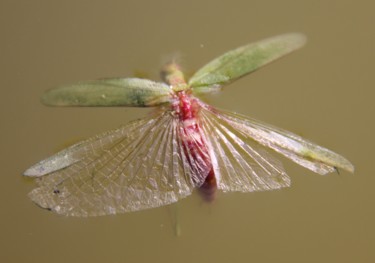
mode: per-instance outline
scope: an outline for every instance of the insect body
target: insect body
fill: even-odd
[[[146,107],[157,106],[161,109],[152,116],[134,121],[119,128],[78,143],[36,164],[25,171],[24,175],[35,177],[39,186],[30,192],[31,199],[42,207],[64,215],[79,216],[91,216],[121,213],[166,205],[177,201],[191,194],[194,189],[198,188],[207,200],[212,200],[217,189],[224,191],[238,191],[245,192],[271,190],[290,186],[290,180],[280,162],[270,154],[269,150],[280,153],[291,160],[319,174],[324,174],[341,169],[351,172],[355,171],[353,165],[343,157],[290,132],[271,126],[238,114],[220,110],[208,105],[199,99],[200,95],[217,91],[224,85],[251,72],[272,61],[301,47],[306,40],[302,34],[287,34],[267,39],[232,50],[213,60],[198,71],[186,82],[178,65],[174,63],[167,64],[162,71],[163,83],[144,79],[130,78],[105,79],[78,83],[47,91],[41,99],[45,104],[55,106],[129,106]]]
[[[179,135],[182,141],[185,154],[190,157],[188,161],[193,173],[200,177],[194,183],[200,186],[201,192],[207,200],[213,200],[214,195],[216,188],[216,181],[212,163],[208,150],[208,146],[201,127],[197,118],[199,115],[200,106],[196,99],[186,94],[186,91],[180,91],[177,96],[178,98],[177,102],[178,106],[171,109],[178,114],[179,120],[182,124],[182,126],[179,131]]]

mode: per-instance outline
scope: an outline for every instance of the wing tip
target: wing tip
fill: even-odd
[[[353,174],[355,172],[355,168],[353,164],[348,161],[344,163],[339,166],[336,167],[339,168],[340,168],[348,172]]]
[[[38,169],[34,166],[31,167],[27,169],[27,170],[23,172],[23,176],[34,177],[38,177],[43,175],[40,170],[41,169]]]
[[[298,32],[290,32],[292,33],[287,33],[279,36],[279,37],[284,38],[288,45],[292,47],[293,51],[295,49],[298,49],[302,47],[306,44],[307,40],[307,36],[305,34]]]
[[[355,170],[355,168],[353,164],[348,160],[344,157],[340,155],[333,153],[336,155],[334,159],[333,157],[332,160],[330,164],[337,172],[339,168],[340,169],[341,169],[348,172],[353,174]]]
[[[58,106],[68,106],[69,104],[64,103],[64,101],[59,98],[59,91],[56,89],[51,89],[46,91],[41,95],[40,101],[43,105],[48,106],[53,106],[51,107]]]

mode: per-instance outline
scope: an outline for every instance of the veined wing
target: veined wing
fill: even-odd
[[[286,173],[280,161],[270,155],[264,147],[250,138],[241,129],[237,129],[228,122],[223,120],[223,116],[201,102],[203,108],[201,109],[199,118],[200,124],[206,135],[206,140],[209,146],[212,163],[213,165],[218,188],[224,191],[240,191],[245,192],[269,190],[290,186],[290,179]]]
[[[268,147],[290,159],[298,164],[319,174],[325,175],[324,174],[336,171],[338,169],[342,169],[350,172],[354,172],[354,166],[346,159],[340,155],[328,149],[322,147],[295,134],[260,122],[241,115],[220,110],[214,109],[204,104],[202,104],[206,111],[204,114],[209,114],[216,120],[217,124],[226,127],[230,127],[230,131],[241,134],[244,137],[249,140],[255,141],[261,145]]]
[[[24,175],[37,177],[38,187],[28,194],[32,200],[40,206],[61,214],[73,216],[93,216],[109,214],[114,214],[161,206],[175,202],[191,193],[197,182],[193,182],[194,175],[188,162],[189,157],[182,148],[182,143],[178,134],[180,122],[169,111],[152,118],[143,119],[130,123],[116,130],[108,132],[77,144],[37,164],[26,171]]]
[[[111,79],[103,79],[91,81],[81,82],[75,84],[62,86],[61,87],[49,90],[43,95],[42,100],[43,103],[50,106],[133,106],[137,107],[156,106],[170,101],[170,87],[164,83],[155,82],[147,79],[131,78],[113,78]]]
[[[204,66],[193,75],[189,81],[189,85],[192,87],[195,94],[210,92],[216,90],[214,87],[221,86],[252,72],[261,67],[297,49],[303,46],[306,41],[305,35],[294,33],[290,34],[286,34],[262,40],[258,42],[249,44],[230,51],[213,60]]]

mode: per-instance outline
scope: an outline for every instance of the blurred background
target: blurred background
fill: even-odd
[[[1,126],[0,215],[0,262],[293,262],[375,262],[374,191],[375,180],[373,160],[374,139],[374,63],[375,59],[374,2],[369,0],[349,1],[266,1],[177,1],[15,1],[1,0],[0,7]],[[284,165],[292,179],[292,188],[275,191],[243,194],[239,193],[219,194],[214,204],[205,204],[196,194],[178,203],[180,236],[176,238],[170,208],[166,207],[115,216],[91,218],[71,218],[55,215],[39,208],[28,199],[27,194],[34,186],[34,182],[22,177],[22,172],[30,166],[73,142],[119,126],[131,120],[147,115],[149,109],[109,108],[48,108],[39,103],[42,92],[58,85],[99,78],[121,76],[142,76],[157,80],[159,67],[169,58],[177,56],[189,75],[216,56],[241,45],[286,32],[301,32],[307,35],[308,43],[304,48],[225,88],[221,94],[208,98],[208,102],[218,107],[238,112],[297,133],[347,157],[357,167],[354,175],[344,172],[327,176],[319,176],[284,159]]]

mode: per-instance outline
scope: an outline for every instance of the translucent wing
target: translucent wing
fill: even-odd
[[[303,46],[306,40],[305,36],[301,34],[292,33],[269,38],[258,42],[243,46],[228,52],[208,63],[195,73],[189,81],[189,85],[193,88],[194,93],[210,92],[215,90],[214,86],[221,86],[254,71],[259,68],[295,50]]]
[[[278,160],[268,153],[265,148],[247,136],[242,130],[232,127],[230,123],[223,121],[222,116],[211,110],[209,106],[202,104],[203,108],[200,113],[200,124],[207,137],[206,141],[208,142],[218,188],[224,191],[240,191],[245,192],[269,190],[290,186],[290,179],[287,175],[282,165]]]
[[[227,134],[238,134],[250,141],[254,141],[261,145],[265,146],[281,154],[302,166],[315,172],[320,174],[324,174],[335,171],[339,168],[350,172],[354,172],[354,166],[345,158],[332,151],[317,145],[295,134],[260,122],[241,115],[214,109],[204,104],[201,105],[205,108],[203,115],[208,115],[217,122],[214,124],[222,129],[228,129]],[[241,147],[246,147],[241,140],[237,144],[241,144]]]
[[[77,144],[35,165],[26,171],[24,175],[37,177],[39,187],[33,190],[30,194],[31,199],[43,208],[47,208],[60,214],[75,216],[92,216],[121,213],[155,207],[172,203],[190,194],[195,186],[203,183],[204,178],[197,178],[190,168],[189,158],[183,150],[182,143],[178,134],[180,122],[170,112],[166,112],[154,118],[142,119],[128,124],[116,130],[108,132]]]
[[[170,100],[170,89],[168,85],[161,83],[145,79],[131,78],[115,78],[111,79],[104,79],[92,81],[82,82],[75,84],[63,86],[59,88],[49,90],[43,95],[42,100],[43,103],[50,106],[137,106],[135,107],[156,106],[162,104]]]

